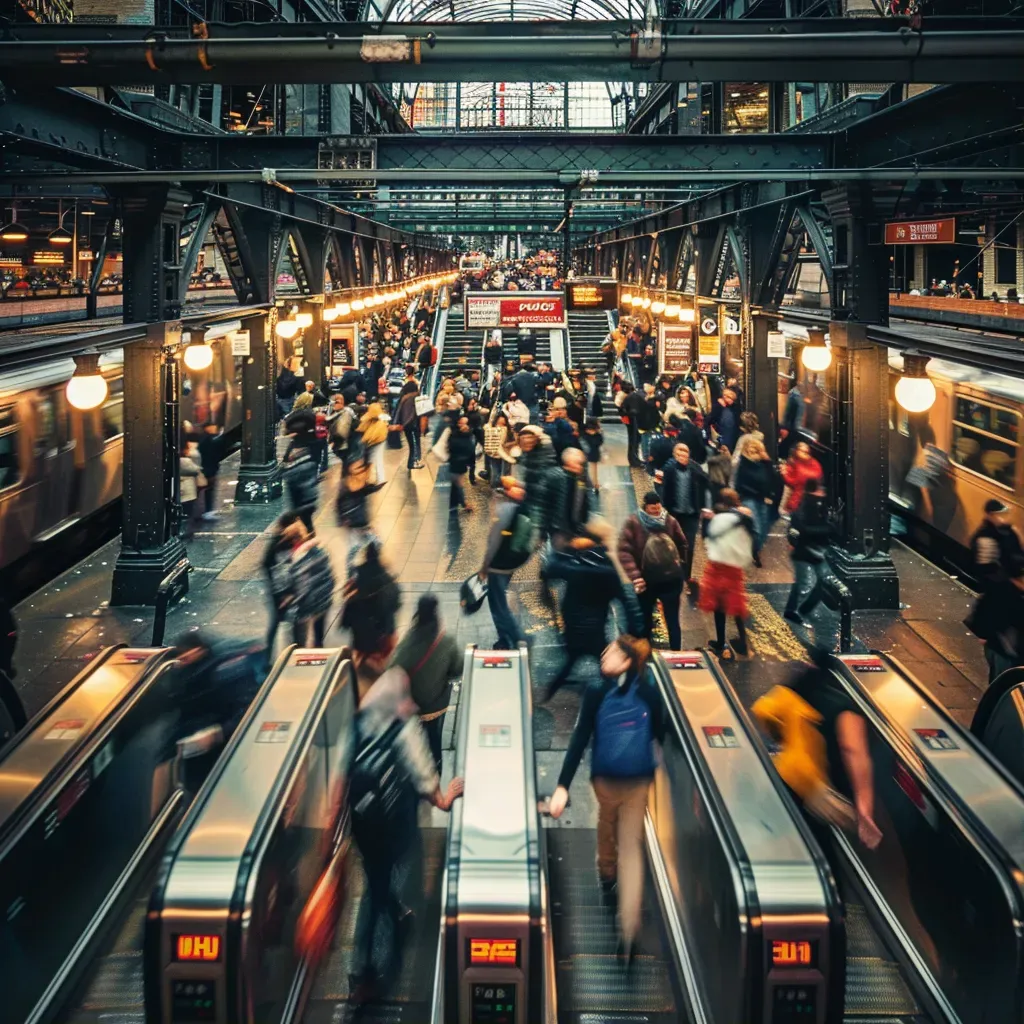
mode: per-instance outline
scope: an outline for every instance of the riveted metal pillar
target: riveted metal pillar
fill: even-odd
[[[243,409],[241,459],[235,495],[236,503],[252,504],[265,503],[280,497],[282,490],[276,451],[276,434],[277,412],[276,404],[277,350],[275,331],[279,311],[273,307],[266,317],[250,317],[244,324],[250,335],[250,355],[244,359],[242,371],[242,387]]]
[[[181,343],[181,322],[150,324],[145,340],[124,347],[124,397],[123,493],[121,549],[114,567],[111,605],[154,605],[160,582],[187,554],[178,534],[180,514],[180,494],[178,469],[180,373],[178,355]]]

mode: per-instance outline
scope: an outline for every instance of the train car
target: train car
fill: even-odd
[[[938,359],[930,360],[927,371],[936,389],[936,401],[928,412],[910,415],[896,403],[894,392],[902,370],[902,360],[897,350],[889,350],[889,491],[891,505],[906,525],[908,538],[935,560],[963,569],[969,566],[967,551],[971,537],[983,520],[985,503],[994,497],[1006,504],[1016,525],[1024,530],[1024,452],[1021,431],[1024,408],[1024,381],[1003,374],[988,372]]]
[[[70,537],[80,542],[88,525],[105,516],[114,518],[122,490],[124,414],[123,351],[117,350],[101,355],[100,370],[108,384],[108,396],[99,408],[84,413],[69,406],[64,390],[76,367],[72,359],[59,359],[0,375],[0,568],[4,570]],[[241,357],[232,356],[229,341],[213,340],[214,360],[210,369],[196,373],[184,369],[181,417],[199,431],[211,423],[223,428],[229,444],[237,439],[241,423]],[[232,325],[218,325],[216,333],[222,337]]]

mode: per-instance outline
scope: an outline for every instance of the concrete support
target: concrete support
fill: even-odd
[[[177,531],[180,514],[180,493],[178,472],[180,372],[178,356],[181,340],[181,323],[151,323],[145,340],[124,347],[124,395],[123,501],[121,549],[114,567],[111,605],[142,605],[155,603],[160,582],[187,553]]]
[[[271,309],[266,317],[252,317],[245,322],[250,334],[250,354],[243,363],[242,378],[243,411],[241,461],[235,495],[236,503],[247,504],[266,503],[281,496],[282,490],[276,455],[276,386],[277,369],[275,329],[278,315],[278,309]]]

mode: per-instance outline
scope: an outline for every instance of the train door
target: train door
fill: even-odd
[[[34,425],[33,452],[38,482],[39,510],[35,525],[34,543],[44,542],[52,537],[65,525],[71,523],[72,497],[74,489],[76,441],[70,437],[67,413],[63,402],[55,389],[36,392],[33,414]]]

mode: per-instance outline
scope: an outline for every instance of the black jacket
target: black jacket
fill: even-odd
[[[689,448],[692,462],[702,464],[707,461],[707,446],[703,435],[700,429],[688,419],[683,418],[676,442],[686,444]]]
[[[541,522],[548,533],[572,536],[579,535],[590,514],[591,504],[590,493],[585,475],[577,476],[560,467],[550,471],[544,483],[543,517]]]
[[[741,499],[751,499],[762,504],[765,499],[774,499],[777,489],[777,471],[770,460],[753,460],[741,457],[736,469],[735,480],[735,487]]]
[[[979,589],[983,591],[1008,581],[1007,569],[1011,562],[1021,559],[1023,553],[1017,532],[1009,525],[997,526],[986,520],[972,537],[970,547],[973,565],[973,574],[979,585]]]
[[[471,431],[464,434],[453,428],[449,438],[449,464],[450,472],[454,474],[462,474],[475,464],[477,439]]]
[[[707,475],[695,461],[692,456],[689,465],[689,473],[691,492],[692,515],[699,514],[702,508],[707,507],[709,482]],[[664,504],[670,514],[678,518],[683,513],[676,508],[677,479],[681,470],[678,463],[673,459],[663,467],[663,479],[660,490]]]
[[[790,531],[791,539],[795,540],[791,556],[793,561],[820,564],[825,558],[825,552],[832,535],[832,528],[829,522],[826,499],[822,496],[811,494],[805,494],[799,507],[791,518]]]
[[[538,374],[521,369],[505,382],[504,395],[507,399],[513,393],[530,408],[538,404],[543,390]]]
[[[646,404],[643,395],[639,392],[634,390],[627,395],[620,406],[620,412],[629,417],[632,424],[639,428],[645,417],[646,413]]]

